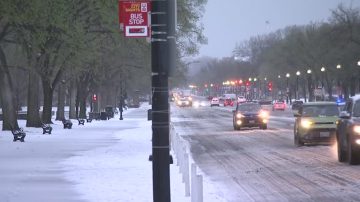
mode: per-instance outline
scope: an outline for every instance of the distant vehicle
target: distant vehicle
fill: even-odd
[[[344,111],[340,111],[340,119],[337,128],[337,132],[336,134],[337,140],[338,162],[344,162],[348,161],[349,164],[354,165],[360,164],[360,95],[358,95],[347,100],[347,101],[344,107]]]
[[[242,103],[246,102],[246,98],[243,96],[238,96],[237,99],[237,103]]]
[[[233,106],[234,105],[234,101],[232,99],[228,98],[224,100],[224,107],[229,106]]]
[[[272,111],[279,110],[285,111],[284,110],[286,109],[286,105],[284,101],[280,100],[276,100],[278,101],[275,101],[272,107]]]
[[[294,126],[294,144],[297,146],[302,146],[306,143],[321,142],[329,142],[335,140],[336,130],[339,112],[339,110],[336,103],[330,102],[309,102],[304,104],[300,106],[298,111],[293,114],[296,118]]]
[[[234,102],[237,98],[236,94],[225,94],[220,97],[220,101],[223,101],[228,98],[233,100]]]
[[[268,99],[262,99],[257,102],[261,105],[272,105],[272,100]]]
[[[180,97],[177,101],[177,106],[184,107],[191,107],[192,105],[192,99],[189,99],[192,97]]]
[[[261,129],[267,129],[267,124],[269,116],[268,112],[262,109],[260,105],[256,103],[244,103],[242,104],[237,104],[236,110],[233,111],[233,124],[234,130],[239,130],[244,127],[258,127]]]
[[[299,108],[303,103],[303,101],[299,100],[295,100],[292,104],[292,110],[298,110]]]
[[[219,98],[215,97],[214,96],[210,102],[210,106],[212,107],[213,106],[220,106],[220,103]]]

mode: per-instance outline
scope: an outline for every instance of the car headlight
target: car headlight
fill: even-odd
[[[354,126],[353,129],[354,132],[360,135],[360,126],[358,125],[356,126]]]
[[[196,101],[193,103],[194,107],[199,107],[200,105],[201,104],[197,101]]]
[[[191,101],[192,101],[192,97],[188,97],[188,100]]]
[[[310,128],[313,123],[312,121],[306,119],[302,119],[304,120],[301,120],[301,126],[304,128]]]
[[[185,101],[185,105],[188,105],[189,103],[189,101]]]
[[[181,101],[176,102],[179,104],[177,105],[181,105]]]
[[[237,121],[236,122],[237,125],[241,125],[242,123],[243,122],[239,120]]]
[[[262,118],[267,118],[269,115],[270,114],[266,111],[260,111],[259,117],[260,116]]]
[[[242,118],[244,116],[240,113],[237,113],[236,116],[236,118]]]

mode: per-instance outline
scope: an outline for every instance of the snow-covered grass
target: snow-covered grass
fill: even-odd
[[[11,132],[1,132],[0,139],[0,157],[10,157],[1,159],[3,173],[0,177],[13,174],[17,169],[18,182],[14,179],[0,180],[0,187],[5,188],[0,191],[0,199],[5,197],[6,201],[38,201],[39,197],[43,200],[49,200],[46,195],[40,196],[33,192],[31,194],[24,191],[20,194],[13,194],[12,189],[29,189],[37,186],[39,190],[46,191],[48,181],[31,180],[35,177],[39,179],[49,172],[53,174],[47,178],[62,178],[62,181],[51,182],[51,186],[65,187],[76,193],[74,197],[91,202],[142,202],[153,201],[152,194],[152,163],[147,159],[151,153],[151,123],[146,116],[149,105],[144,105],[139,109],[130,109],[124,112],[124,120],[120,121],[118,116],[108,121],[94,121],[78,127],[77,121],[73,119],[73,129],[63,129],[61,121],[54,121],[52,135],[42,135],[42,128],[25,128],[25,121],[20,120],[18,124],[26,130],[27,136],[24,143],[17,142],[13,144]],[[171,181],[171,197],[173,202],[189,202],[191,197],[185,197],[185,188],[175,160],[175,164],[170,165]],[[204,201],[222,201],[213,185],[205,176],[204,181]],[[51,192],[57,200],[51,201],[69,201],[64,190],[60,192],[53,188],[49,188]]]

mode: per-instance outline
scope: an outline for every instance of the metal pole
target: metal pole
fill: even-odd
[[[151,45],[152,55],[151,53],[152,61],[152,133],[152,155],[150,159],[152,160],[153,182],[153,202],[171,202],[170,191],[170,166],[169,143],[169,105],[168,100],[169,96],[168,83],[168,75],[170,67],[169,56],[168,34],[169,16],[168,4],[169,0],[152,0],[152,7],[151,19],[152,35]]]

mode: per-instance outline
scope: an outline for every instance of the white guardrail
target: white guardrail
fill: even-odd
[[[179,171],[182,175],[182,180],[185,186],[185,196],[187,197],[191,196],[191,202],[203,202],[203,176],[197,173],[197,167],[195,163],[191,163],[191,173],[190,170],[190,161],[189,154],[187,151],[186,143],[179,134],[175,131],[173,126],[171,124],[170,131],[171,148],[175,154],[176,160],[176,165],[179,166]]]

